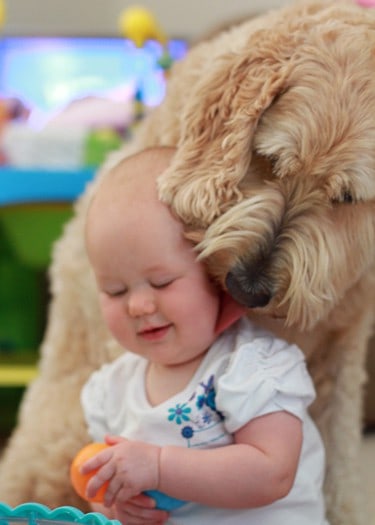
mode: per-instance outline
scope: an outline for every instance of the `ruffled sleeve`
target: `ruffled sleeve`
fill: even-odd
[[[315,389],[307,370],[303,353],[297,346],[289,344],[268,334],[254,337],[253,341],[241,344],[234,352],[227,368],[223,375],[218,379],[216,387],[216,405],[219,411],[223,413],[227,430],[231,433],[235,432],[251,420],[257,417],[277,411],[288,411],[303,421],[307,408],[315,398]]]

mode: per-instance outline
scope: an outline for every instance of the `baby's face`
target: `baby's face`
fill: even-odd
[[[92,211],[87,232],[87,248],[100,293],[100,302],[104,318],[113,335],[123,347],[146,358],[151,361],[165,365],[174,365],[189,362],[202,355],[215,339],[215,328],[219,307],[218,292],[208,277],[202,264],[196,261],[196,255],[190,242],[184,239],[182,225],[172,217],[167,207],[158,201],[155,192],[147,192],[144,187],[133,193],[127,191],[121,198],[118,189]]]

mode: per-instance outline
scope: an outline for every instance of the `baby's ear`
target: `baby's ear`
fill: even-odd
[[[223,291],[220,298],[220,308],[218,317],[215,329],[215,333],[219,335],[239,319],[246,313],[246,308],[235,301],[227,292]]]

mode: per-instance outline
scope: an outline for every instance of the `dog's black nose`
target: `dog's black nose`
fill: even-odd
[[[245,274],[241,272],[242,273],[229,272],[226,277],[226,286],[230,294],[236,301],[242,305],[250,308],[265,307],[270,301],[272,297],[272,293],[264,279],[257,279],[254,281]]]

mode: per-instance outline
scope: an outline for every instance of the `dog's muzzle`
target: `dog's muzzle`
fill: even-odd
[[[242,269],[230,271],[226,277],[226,287],[231,296],[240,304],[249,308],[265,307],[270,301],[273,295],[272,291],[266,278],[263,277],[258,274],[256,279],[251,279],[251,273],[246,272],[242,267]]]

